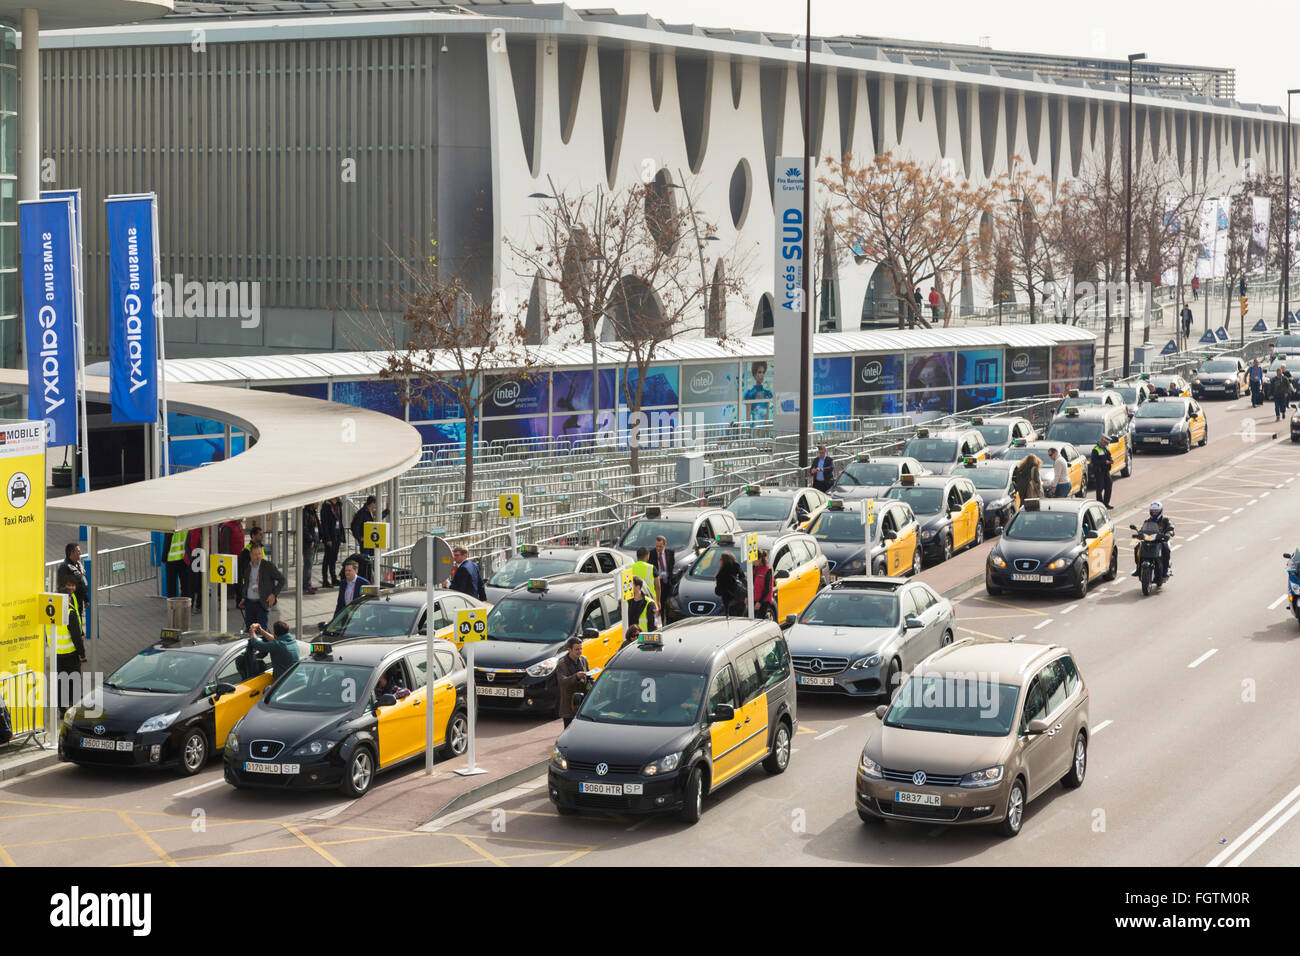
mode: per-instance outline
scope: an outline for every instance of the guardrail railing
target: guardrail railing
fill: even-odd
[[[12,736],[7,745],[19,745],[32,739],[45,730],[46,709],[38,704],[40,684],[43,680],[43,675],[35,671],[28,670],[16,673],[0,675],[0,696],[8,712]]]

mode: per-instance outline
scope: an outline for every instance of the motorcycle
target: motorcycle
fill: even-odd
[[[1298,407],[1297,404],[1291,404],[1290,408],[1297,413],[1290,420],[1290,439],[1292,443],[1300,443],[1300,411],[1297,411]]]
[[[1140,543],[1138,557],[1142,592],[1144,596],[1149,595],[1153,583],[1156,588],[1162,587],[1166,579],[1163,572],[1162,547],[1169,539],[1170,535],[1158,530],[1154,523],[1147,521],[1140,530],[1134,525],[1129,526],[1135,533],[1131,536]]]
[[[1289,561],[1288,569],[1288,597],[1290,609],[1300,623],[1300,549],[1295,552],[1283,554],[1283,557]]]

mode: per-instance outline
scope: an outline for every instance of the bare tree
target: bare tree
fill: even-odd
[[[1026,166],[1020,157],[1012,156],[1008,170],[993,183],[997,198],[991,209],[991,235],[982,234],[976,261],[980,270],[992,281],[998,275],[1027,294],[1031,325],[1037,321],[1036,305],[1057,272],[1056,248],[1047,238],[1060,232],[1059,220],[1061,209],[1049,179]]]

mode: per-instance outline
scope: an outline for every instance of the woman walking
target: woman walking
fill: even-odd
[[[754,606],[757,617],[776,619],[776,610],[774,598],[774,582],[772,569],[769,563],[768,550],[759,550],[758,559],[753,568]]]
[[[719,569],[715,576],[715,594],[719,597],[728,616],[744,616],[746,612],[746,583],[744,575],[735,557],[728,552],[722,552]]]

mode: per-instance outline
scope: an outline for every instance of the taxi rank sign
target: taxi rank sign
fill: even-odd
[[[19,202],[19,223],[22,264],[23,307],[29,390],[29,415],[46,423],[46,446],[73,445],[77,440],[75,311],[74,228],[73,201],[66,197]]]

